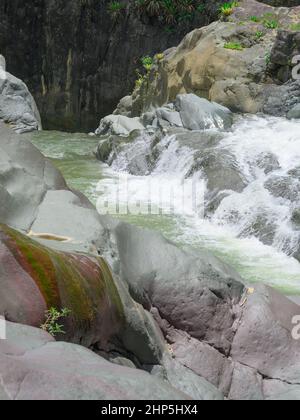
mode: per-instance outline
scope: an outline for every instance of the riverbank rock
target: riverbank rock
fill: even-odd
[[[116,242],[117,250],[120,263],[120,275],[123,281],[128,284],[130,293],[136,301],[149,310],[154,308],[159,311],[160,315],[178,329],[188,332],[191,336],[210,343],[225,352],[228,351],[232,337],[232,327],[234,322],[233,305],[239,301],[244,289],[241,278],[235,271],[208,252],[197,252],[191,249],[182,250],[155,232],[139,229],[123,223],[109,227]]]
[[[166,381],[161,380],[143,371],[129,368],[110,363],[101,357],[83,347],[74,344],[59,342],[55,342],[51,336],[40,330],[26,326],[7,322],[7,340],[0,340],[0,369],[1,373],[0,400],[130,400],[165,400],[190,399],[187,395],[175,389]]]
[[[141,130],[145,128],[140,122],[139,118],[129,118],[125,116],[119,115],[110,115],[103,118],[100,122],[99,128],[95,131],[97,135],[105,135],[107,134],[127,137],[135,130]]]
[[[7,320],[17,323],[38,327],[44,323],[46,310],[52,308],[67,308],[72,312],[64,321],[65,333],[58,338],[101,350],[108,355],[110,351],[116,351],[124,355],[133,354],[138,364],[154,364],[159,362],[164,351],[164,345],[158,328],[143,308],[132,300],[126,289],[112,274],[106,262],[101,258],[75,253],[67,253],[53,250],[38,243],[16,231],[4,225],[0,225],[0,285],[2,292],[0,302],[0,314],[5,314]]]
[[[234,112],[255,113],[262,111],[275,115],[286,115],[299,101],[297,94],[299,86],[299,81],[293,80],[291,63],[294,56],[300,53],[299,33],[294,29],[299,22],[300,7],[288,8],[275,8],[253,0],[240,1],[227,21],[215,22],[204,28],[196,29],[185,37],[178,47],[166,51],[162,61],[154,65],[145,83],[135,90],[132,96],[132,117],[141,115],[154,107],[160,107],[169,102],[173,102],[178,94],[191,93],[222,105]],[[296,94],[291,95],[292,90]]]
[[[41,128],[41,122],[39,113],[35,102],[26,85],[20,80],[6,72],[6,66],[4,57],[0,56],[0,120],[11,125],[17,133],[22,133],[36,130]]]

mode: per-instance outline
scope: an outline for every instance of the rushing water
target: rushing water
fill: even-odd
[[[180,245],[190,244],[196,247],[209,249],[236,268],[248,282],[263,282],[274,286],[289,294],[300,294],[300,262],[289,256],[299,244],[299,232],[291,222],[292,213],[299,204],[300,130],[300,123],[277,118],[245,117],[235,125],[233,131],[224,135],[214,146],[215,152],[229,153],[246,186],[242,191],[227,191],[216,211],[204,219],[199,218],[197,213],[183,216],[179,214],[169,215],[129,215],[119,216],[131,223],[159,230]],[[41,132],[33,134],[31,140],[44,154],[52,159],[57,167],[62,171],[70,186],[81,190],[96,204],[97,197],[105,191],[106,199],[113,199],[117,188],[121,188],[119,198],[127,200],[126,195],[122,196],[122,178],[124,182],[124,192],[129,180],[123,175],[129,171],[136,175],[130,175],[130,200],[148,201],[147,187],[150,179],[159,192],[162,186],[175,185],[175,204],[181,202],[180,186],[189,173],[193,173],[201,188],[208,189],[207,185],[203,185],[203,173],[201,169],[191,171],[195,164],[195,153],[199,152],[193,141],[181,143],[175,136],[167,136],[156,147],[157,158],[151,169],[145,164],[140,165],[147,154],[151,154],[151,138],[144,136],[124,148],[113,162],[111,168],[97,161],[92,154],[98,142],[97,138],[79,134],[70,134],[55,132]],[[151,195],[152,205],[163,209],[166,204],[159,193]],[[263,245],[260,235],[266,227],[268,239]]]

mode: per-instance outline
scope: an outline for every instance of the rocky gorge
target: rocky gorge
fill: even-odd
[[[6,318],[7,340],[0,340],[0,400],[34,399],[259,400],[300,399],[300,341],[295,338],[295,317],[299,316],[300,275],[299,262],[300,236],[299,219],[299,81],[292,78],[292,58],[300,53],[299,32],[300,7],[275,7],[251,0],[238,2],[229,16],[188,34],[179,45],[155,56],[131,95],[122,99],[113,114],[103,116],[99,109],[93,109],[94,117],[102,120],[94,136],[79,137],[79,148],[88,148],[91,161],[94,143],[98,162],[93,161],[93,171],[101,167],[101,182],[108,185],[106,199],[112,199],[115,186],[112,176],[119,174],[129,176],[140,201],[149,177],[158,185],[174,180],[177,187],[187,178],[204,186],[204,222],[196,214],[186,220],[175,219],[176,232],[168,238],[167,229],[146,229],[122,219],[99,214],[88,191],[98,189],[93,185],[76,190],[57,167],[61,158],[62,133],[50,153],[49,138],[42,144],[41,120],[33,97],[24,83],[6,71],[4,58],[0,58],[0,314]],[[288,282],[282,269],[278,285],[273,277],[272,264],[264,266],[265,281],[255,281],[241,272],[242,261],[228,263],[211,250],[209,232],[224,228],[227,241],[230,236],[251,254],[251,243],[265,254],[269,252],[295,269],[296,275]],[[54,337],[42,329],[46,310],[67,308],[71,313],[62,321],[64,330]],[[194,247],[189,241],[179,242],[179,226],[191,223],[187,236],[209,237],[206,243]],[[71,143],[71,155],[64,163],[72,166],[76,147]],[[266,22],[278,22],[272,29]],[[59,93],[49,88],[49,96]],[[81,168],[75,165],[72,174]],[[92,84],[89,89],[97,96]],[[257,252],[251,263],[259,257]]]

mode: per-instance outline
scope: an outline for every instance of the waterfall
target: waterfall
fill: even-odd
[[[283,281],[292,291],[296,280],[300,279],[300,262],[288,256],[300,254],[300,226],[294,219],[294,214],[300,207],[300,122],[280,118],[260,116],[242,116],[235,124],[229,132],[221,132],[214,129],[200,132],[191,132],[180,130],[168,134],[158,141],[154,134],[143,134],[132,143],[126,145],[112,163],[111,168],[106,170],[110,177],[128,174],[131,187],[130,200],[149,201],[147,184],[150,178],[160,191],[172,183],[175,194],[175,206],[182,203],[182,191],[180,186],[185,179],[192,178],[205,188],[204,195],[206,199],[206,218],[201,218],[196,214],[180,215],[180,211],[176,212],[176,234],[172,238],[196,246],[206,246],[224,258],[230,254],[230,261],[247,258],[248,277],[258,281],[267,274],[262,274],[268,267],[269,283],[275,285]],[[151,196],[152,203],[164,213],[166,204],[158,192]],[[109,190],[111,195],[116,183],[110,181]],[[259,265],[261,271],[259,275],[252,270]]]

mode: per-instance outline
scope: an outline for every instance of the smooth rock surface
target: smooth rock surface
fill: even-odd
[[[41,122],[40,115],[34,100],[27,87],[23,82],[6,71],[6,66],[4,57],[0,55],[0,120],[10,124],[17,133],[29,132],[34,130],[41,129]]]
[[[40,330],[11,323],[7,323],[7,340],[0,340],[0,368],[1,376],[0,399],[21,400],[100,400],[108,399],[113,400],[133,400],[190,399],[187,395],[175,389],[167,382],[156,378],[143,371],[120,366],[108,362],[101,357],[78,345],[54,341],[52,337]]]

